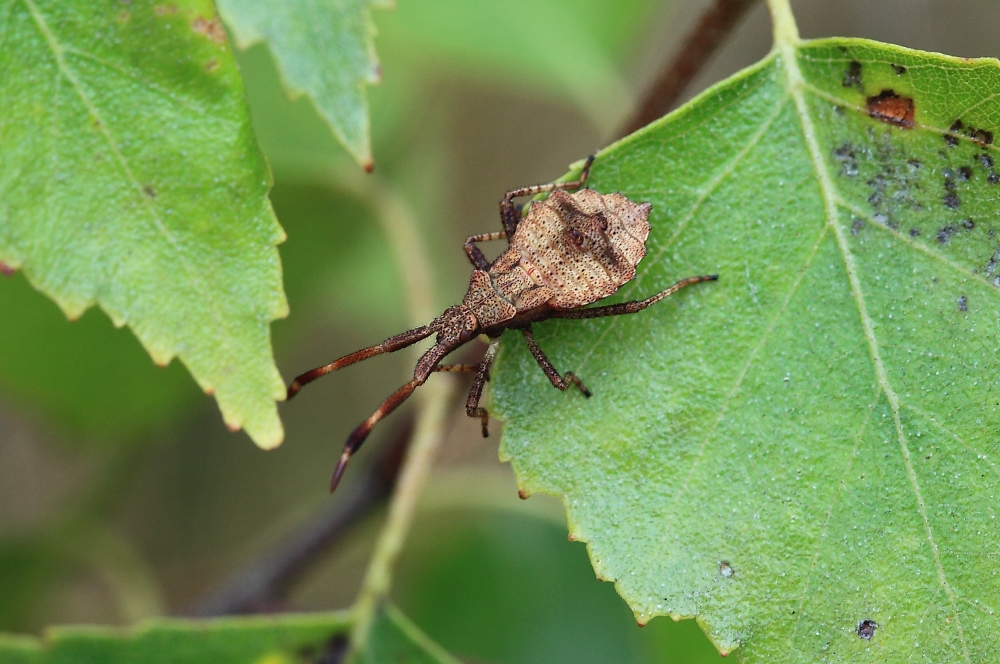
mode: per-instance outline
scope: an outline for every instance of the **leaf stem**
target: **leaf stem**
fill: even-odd
[[[774,45],[775,50],[783,47],[799,45],[800,39],[798,28],[791,9],[789,0],[767,0],[767,5],[772,18]]]
[[[416,418],[415,433],[403,464],[390,504],[387,519],[378,540],[353,610],[354,623],[351,641],[352,652],[356,653],[366,646],[369,633],[377,612],[385,602],[391,587],[393,569],[410,529],[418,501],[430,472],[442,439],[447,412],[456,385],[450,376],[443,374],[425,384],[416,396],[418,413]],[[403,198],[387,184],[376,183],[373,198],[378,208],[378,215],[394,253],[407,292],[412,326],[424,324],[436,314],[432,295],[430,261],[422,242],[414,216]]]

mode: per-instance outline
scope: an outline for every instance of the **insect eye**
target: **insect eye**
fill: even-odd
[[[606,232],[608,229],[608,222],[606,217],[603,213],[599,212],[595,216],[596,225],[600,230],[602,232]]]
[[[473,330],[467,329],[463,329],[459,335],[459,340],[461,343],[465,343],[469,341],[473,338],[474,334]]]
[[[581,233],[576,229],[571,229],[568,234],[568,236],[571,242],[578,247],[582,247],[584,243],[585,239],[582,233]]]

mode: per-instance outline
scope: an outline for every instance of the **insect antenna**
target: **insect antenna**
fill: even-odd
[[[293,398],[301,389],[305,385],[329,373],[350,365],[381,354],[394,352],[407,347],[433,334],[435,330],[428,326],[421,326],[386,339],[381,344],[363,349],[342,357],[329,364],[321,366],[297,376],[289,386],[287,392],[286,400]]]
[[[455,348],[458,344],[437,344],[429,349],[418,361],[414,373],[413,379],[405,384],[388,397],[375,412],[354,429],[346,441],[343,452],[331,477],[330,488],[331,493],[335,490],[351,457],[361,446],[371,431],[378,422],[396,409],[412,394],[416,387],[423,384],[445,356]]]

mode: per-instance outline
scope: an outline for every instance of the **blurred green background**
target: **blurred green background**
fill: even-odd
[[[647,85],[708,2],[691,0],[509,0],[485,4],[460,0],[399,0],[396,11],[373,11],[385,82],[370,91],[376,171],[365,177],[334,140],[307,100],[287,100],[266,47],[239,54],[255,125],[276,177],[271,200],[290,239],[280,247],[292,316],[273,325],[277,361],[286,378],[406,328],[407,315],[399,275],[376,214],[377,196],[398,195],[416,216],[434,264],[435,301],[443,306],[462,297],[470,270],[460,245],[467,234],[498,229],[497,202],[507,188],[550,180],[613,139]],[[407,355],[382,357],[318,383],[307,397],[281,407],[288,435],[281,449],[262,453],[244,435],[227,432],[215,407],[177,363],[158,370],[127,330],[116,330],[101,312],[92,310],[72,325],[16,274],[0,284],[0,631],[36,632],[52,623],[126,624],[148,616],[182,613],[232,571],[272,544],[328,500],[324,487],[344,435],[408,374]],[[446,443],[401,563],[394,597],[409,617],[446,648],[468,662],[708,662],[720,660],[695,623],[658,618],[640,631],[612,586],[596,581],[583,545],[568,542],[561,505],[542,495],[520,502],[509,468],[496,462],[497,436],[484,440],[456,403]],[[884,0],[880,2],[813,0],[793,3],[803,36],[861,36],[962,56],[1000,56],[994,28],[1000,21],[1000,6],[985,0]],[[287,597],[288,610],[338,609],[351,604],[382,516],[375,512],[327,553]],[[763,56],[770,46],[770,25],[760,5],[701,72],[689,95]],[[401,420],[399,414],[376,431],[347,474],[348,487]]]

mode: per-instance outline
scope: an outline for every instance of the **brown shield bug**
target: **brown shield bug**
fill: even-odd
[[[465,405],[469,416],[481,419],[483,436],[488,436],[488,412],[478,405],[502,334],[506,329],[517,329],[523,334],[531,353],[552,384],[562,391],[574,384],[587,398],[592,394],[571,371],[561,375],[541,350],[532,334],[531,323],[552,318],[591,318],[636,313],[691,284],[718,279],[716,275],[689,277],[646,299],[592,308],[581,308],[611,295],[636,276],[636,265],[646,254],[645,242],[649,232],[650,203],[634,203],[620,193],[604,194],[581,186],[586,182],[594,156],[589,157],[577,181],[530,186],[509,191],[499,205],[504,231],[470,236],[463,247],[474,269],[463,303],[449,308],[427,325],[412,329],[298,376],[287,389],[289,400],[306,384],[326,374],[380,354],[394,352],[436,333],[436,342],[417,362],[412,379],[387,398],[379,408],[350,434],[331,480],[330,491],[335,489],[352,454],[358,450],[374,426],[406,400],[435,371],[476,371],[476,376]],[[479,365],[440,365],[447,354],[482,334],[490,339],[489,347]],[[507,238],[509,247],[493,262],[488,261],[476,243]],[[512,199],[551,191],[549,198],[531,203],[524,217]]]

